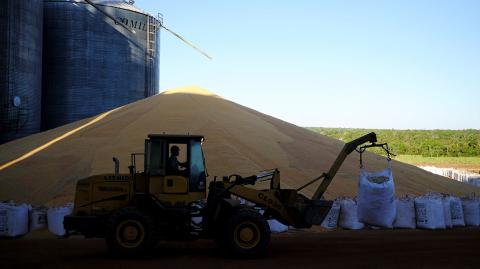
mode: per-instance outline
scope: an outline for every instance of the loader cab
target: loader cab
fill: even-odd
[[[203,136],[191,135],[157,135],[151,134],[145,141],[145,174],[147,187],[146,190],[168,206],[185,206],[194,201],[205,198],[206,190],[206,173],[205,162],[202,148]]]

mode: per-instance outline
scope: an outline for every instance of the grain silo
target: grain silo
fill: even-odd
[[[43,0],[0,0],[0,143],[5,142],[40,131],[40,121],[42,74],[42,50],[43,18]]]
[[[44,32],[43,99],[42,108],[43,120],[42,124],[44,129],[49,129],[101,113],[106,111],[158,93],[159,73],[158,48],[160,20],[131,5],[131,1],[113,0],[44,0]]]

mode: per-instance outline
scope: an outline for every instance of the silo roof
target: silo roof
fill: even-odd
[[[101,5],[110,6],[132,11],[146,14],[147,13],[143,10],[131,4],[127,1],[123,0],[91,0],[93,3]]]
[[[123,9],[135,12],[144,14],[148,14],[148,13],[141,9],[131,4],[126,0],[89,0],[93,3],[98,5],[109,6]],[[50,0],[46,0],[46,2],[60,2],[60,1],[76,3],[86,3],[86,1],[84,0],[54,0],[56,1]]]

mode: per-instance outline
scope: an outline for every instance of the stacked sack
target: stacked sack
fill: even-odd
[[[405,197],[396,199],[396,217],[393,226],[394,228],[409,229],[416,229],[416,216],[414,198],[407,196]]]
[[[468,200],[463,202],[457,197],[435,193],[429,193],[425,195],[415,198],[415,206],[417,222],[417,227],[425,229],[443,229],[455,227],[461,227],[466,225],[475,226],[467,222],[466,216],[466,212],[471,212],[478,217],[469,218],[472,220],[476,220],[477,225],[480,220],[479,212],[480,208],[477,200],[475,207],[475,200]],[[471,211],[469,210],[471,205],[473,205]]]
[[[73,210],[73,204],[68,204],[66,205],[61,207],[57,207],[49,208],[47,211],[47,219],[48,227],[49,231],[55,235],[59,236],[63,236],[67,233],[66,232],[63,225],[64,217],[71,214]]]
[[[72,213],[73,209],[73,204],[68,204],[64,206],[51,208],[48,209],[43,207],[35,207],[25,204],[18,205],[12,202],[0,203],[0,237],[16,237],[24,235],[31,231],[42,229],[48,227],[49,231],[54,234],[60,236],[65,235],[65,230],[63,225],[64,217]]]
[[[269,218],[271,219],[267,219],[268,224],[271,232],[274,233],[280,233],[287,232],[289,228],[289,226],[284,224],[279,221],[275,219]],[[261,215],[264,215],[265,211],[263,208],[258,207],[254,207],[254,209],[258,211]]]
[[[328,229],[333,229],[337,228],[339,219],[341,206],[338,200],[335,200],[333,203],[331,208],[328,213],[324,219],[321,224],[321,227]]]
[[[447,196],[446,199],[449,200],[451,216],[452,226],[455,227],[461,227],[465,226],[465,222],[464,215],[463,207],[460,198],[452,196]]]
[[[359,221],[358,214],[358,208],[356,200],[349,198],[341,198],[338,202],[340,206],[340,213],[338,223],[339,226],[345,229],[349,229],[354,230],[362,229],[364,228],[364,224],[363,223]]]
[[[444,205],[442,199],[439,195],[433,194],[426,194],[426,195],[415,198],[415,204],[417,223],[417,228],[430,229],[434,230],[437,229],[444,229],[446,228],[444,212]]]
[[[31,231],[39,230],[47,227],[47,208],[41,207],[33,207],[35,208],[30,208],[29,213],[30,222],[29,229]]]
[[[29,213],[29,206],[25,204],[18,205],[12,202],[7,203],[0,203],[0,237],[16,237],[21,236],[28,233]]]
[[[274,233],[280,233],[287,232],[289,227],[286,225],[282,223],[275,219],[267,219],[269,226],[271,232]]]
[[[480,227],[480,199],[476,198],[465,198],[462,200],[458,197],[436,193],[428,193],[425,195],[417,197],[407,196],[395,199],[395,211],[384,211],[388,217],[388,222],[380,222],[386,219],[374,211],[360,212],[366,209],[360,206],[356,199],[348,198],[339,198],[335,200],[329,212],[323,221],[321,226],[328,229],[335,229],[337,226],[346,229],[362,229],[366,223],[373,228],[381,227],[386,228],[415,229],[416,228],[433,230],[469,226]],[[394,220],[390,227],[391,212],[396,212]],[[377,200],[376,208],[380,208],[381,200]],[[367,217],[360,217],[360,215],[366,213]]]
[[[465,223],[468,226],[473,226],[477,227],[480,226],[480,200],[477,198],[466,198],[462,200],[462,205]]]
[[[362,166],[359,181],[358,195],[356,199],[346,198],[338,198],[323,221],[321,226],[328,229],[333,229],[338,226],[347,229],[363,229],[365,224],[373,228],[393,228],[412,229],[419,228],[432,230],[468,226],[480,226],[480,199],[473,198],[461,200],[457,197],[435,193],[431,193],[415,198],[408,196],[396,199],[394,183],[390,161],[387,169],[377,172],[367,172]]]
[[[358,200],[358,217],[361,222],[373,226],[387,228],[393,228],[393,224],[396,216],[395,189],[390,162],[388,162],[388,168],[382,171],[376,172],[367,172],[365,169],[361,169],[359,184],[357,202]]]

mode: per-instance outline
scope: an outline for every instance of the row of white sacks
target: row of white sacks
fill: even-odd
[[[376,227],[413,229],[417,228],[432,229],[441,229],[466,226],[480,226],[480,200],[475,198],[462,200],[458,197],[435,194],[428,194],[417,198],[410,197],[390,200],[369,201],[373,203],[360,206],[355,199],[347,198],[340,198],[335,201],[330,211],[321,225],[325,228],[332,229],[339,227],[347,229],[364,229],[365,224]],[[29,232],[47,227],[51,233],[60,236],[66,235],[63,223],[64,216],[71,214],[73,207],[72,203],[62,207],[56,207],[48,209],[42,208],[33,208],[27,204],[17,205],[10,203],[0,203],[0,236],[9,237],[15,237],[23,235]],[[271,231],[275,233],[288,231],[288,226],[272,219],[268,221]]]
[[[464,226],[480,226],[480,200],[475,198],[467,199],[461,199],[457,197],[435,193],[431,193],[418,197],[395,198],[395,189],[391,166],[389,161],[388,169],[378,172],[371,172],[361,169],[358,188],[358,195],[356,200],[348,198],[337,199],[321,226],[328,228],[336,228],[337,226],[348,229],[362,229],[366,224],[373,227],[394,228],[406,228],[441,229]]]
[[[63,236],[66,232],[63,225],[64,216],[71,214],[73,208],[73,204],[68,204],[62,207],[55,207],[47,209],[45,208],[33,208],[31,205],[23,204],[18,205],[10,202],[8,203],[0,203],[0,237],[18,237],[27,234],[28,232],[46,228],[52,233],[58,236]]]
[[[24,204],[17,205],[13,203],[0,203],[0,237],[18,237],[26,234],[29,232],[46,228],[52,233],[58,236],[63,236],[66,232],[63,225],[64,216],[71,214],[73,208],[73,204],[69,204],[65,206],[46,209],[47,208],[32,208],[30,205]],[[273,233],[279,233],[288,231],[288,227],[274,219],[270,219],[268,222],[270,229]]]
[[[363,229],[366,225],[374,227],[412,229],[418,228],[427,229],[443,229],[455,227],[473,226],[476,227],[480,226],[480,200],[475,198],[467,199],[462,199],[452,196],[445,196],[438,194],[428,194],[417,198],[409,197],[395,199],[393,204],[395,208],[389,211],[395,214],[385,214],[382,210],[369,212],[369,214],[365,214],[359,206],[356,200],[351,198],[340,198],[335,201],[330,211],[321,226],[328,229],[333,229],[338,227],[346,229]]]

